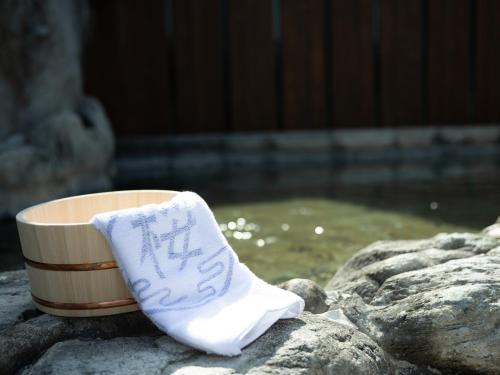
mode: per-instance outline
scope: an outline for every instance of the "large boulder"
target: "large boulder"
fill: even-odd
[[[0,1],[0,114],[0,205],[0,216],[15,214],[19,209],[36,202],[62,195],[109,188],[111,183],[110,172],[114,146],[113,134],[104,110],[96,99],[84,96],[82,87],[81,58],[86,9],[86,1],[49,0],[45,1],[30,0],[26,1]]]
[[[268,332],[244,350],[242,355],[230,358],[212,355],[207,355],[178,343],[166,335],[157,335],[133,337],[122,337],[105,340],[100,339],[88,340],[77,339],[60,342],[52,346],[36,363],[25,370],[23,374],[49,373],[53,374],[90,373],[135,374],[139,373],[158,374],[254,374],[391,374],[391,362],[374,342],[365,335],[352,329],[330,321],[325,318],[306,313],[301,318],[279,321]]]
[[[178,343],[160,331],[140,312],[93,318],[67,318],[48,315],[34,309],[30,299],[28,279],[25,270],[0,273],[0,374],[19,372],[25,374],[107,373],[114,374],[160,373],[193,374],[256,374],[265,373],[288,374],[391,374],[397,369],[401,374],[417,374],[415,366],[401,361],[394,361],[370,338],[356,329],[323,316],[306,313],[296,319],[281,320],[274,325],[262,336],[242,351],[242,355],[230,358],[206,354]],[[297,280],[287,285],[313,290],[318,297],[325,297],[325,292],[309,280]]]
[[[308,280],[292,280],[280,286],[301,294],[305,299],[310,310],[320,312],[327,306],[329,310],[318,315],[307,312],[298,318],[279,321],[238,356],[229,358],[205,354],[181,344],[161,332],[140,312],[95,318],[61,318],[34,311],[29,299],[28,285],[24,270],[0,274],[0,373],[49,374],[81,373],[236,374],[274,373],[279,374],[396,374],[400,375],[437,374],[500,373],[500,243],[491,236],[467,234],[443,234],[427,240],[378,242],[359,252],[343,267],[327,286],[326,296],[320,287]]]
[[[386,241],[378,242],[360,251],[344,265],[328,284],[326,288],[331,300],[330,307],[332,311],[340,312],[353,324],[372,338],[395,358],[407,360],[418,365],[428,365],[450,373],[500,373],[500,259],[499,244],[496,239],[490,236],[467,234],[442,234],[430,239],[417,241]]]

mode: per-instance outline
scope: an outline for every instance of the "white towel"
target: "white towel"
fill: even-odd
[[[239,259],[221,232],[209,207],[201,197],[191,192],[182,192],[168,202],[98,214],[91,221],[108,241],[127,285],[143,311],[161,330],[183,343],[207,352],[230,356],[241,354],[242,348],[254,341],[279,319],[297,317],[303,310],[304,302],[299,296],[266,283],[254,275]]]

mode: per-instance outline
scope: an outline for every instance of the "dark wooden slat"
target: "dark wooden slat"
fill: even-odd
[[[220,30],[221,18],[220,1],[216,0],[197,1],[193,0],[174,0],[173,4],[174,20],[174,30],[176,89],[176,111],[177,115],[176,132],[180,133],[224,131],[226,127],[225,119],[224,80],[223,69],[222,46],[223,38]]]
[[[374,101],[373,92],[373,64],[371,0],[334,0],[331,5],[332,15],[332,68],[333,123],[335,127],[354,127],[359,126],[366,127],[373,124]]]
[[[164,21],[164,0],[154,0],[143,3],[130,0],[92,1],[93,17],[85,55],[84,72],[87,92],[98,97],[102,101],[116,132],[121,135],[167,133],[169,115],[166,103],[171,100],[167,75],[168,67]]]
[[[499,24],[500,16],[500,2],[496,0],[480,0],[476,1],[477,7],[477,54],[476,67],[477,87],[476,96],[477,122],[482,123],[491,123],[500,121],[500,32]]]
[[[381,125],[386,126],[413,125],[422,124],[423,119],[422,86],[422,50],[421,7],[422,1],[418,0],[381,0],[380,7],[380,58],[381,102]]]
[[[271,0],[239,0],[229,2],[229,13],[231,81],[231,93],[233,129],[238,131],[251,130],[275,130],[277,125],[276,100],[275,52],[272,36],[272,17]]]
[[[312,0],[308,1],[296,0],[286,0],[282,4],[283,66],[283,81],[284,129],[300,129],[321,128],[325,127],[325,69],[323,15],[323,8],[324,0]]]
[[[458,124],[467,122],[468,115],[469,63],[469,37],[470,28],[468,6],[470,0],[431,0],[429,4],[429,44],[428,65],[429,79],[428,83],[429,119],[430,124]]]

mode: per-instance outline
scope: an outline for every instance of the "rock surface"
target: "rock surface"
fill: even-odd
[[[297,279],[284,283],[280,287],[299,293],[306,301],[308,309],[319,312],[329,305],[329,311],[318,315],[307,312],[298,318],[279,321],[257,340],[246,348],[241,356],[229,358],[205,354],[181,344],[161,332],[140,312],[97,318],[64,318],[47,315],[33,310],[29,298],[27,279],[23,270],[0,274],[0,373],[47,374],[90,373],[132,374],[136,373],[175,374],[394,374],[402,375],[439,374],[500,373],[500,243],[492,236],[465,234],[443,234],[427,240],[378,242],[359,252],[341,269],[328,285],[326,301],[324,291],[312,281]]]
[[[376,341],[392,356],[420,365],[428,365],[450,373],[500,373],[500,263],[499,244],[494,237],[469,234],[442,234],[428,240],[412,241],[388,241],[378,242],[362,250],[349,260],[328,284],[326,289],[331,299],[331,309],[340,309],[353,324]]]
[[[326,304],[327,296],[324,290],[317,284],[313,280],[295,278],[285,282],[278,285],[281,288],[292,292],[298,295],[303,298],[305,302],[305,306],[304,310],[317,314],[322,313],[328,310],[328,305]]]
[[[63,195],[106,188],[110,186],[110,167],[113,153],[114,141],[110,126],[103,109],[97,101],[83,95],[80,61],[86,10],[85,1],[48,0],[44,1],[29,0],[25,1],[0,1],[0,114],[0,216],[15,214],[19,209],[36,202]]]
[[[149,373],[164,374],[247,374],[273,373],[292,374],[393,374],[395,367],[413,370],[401,373],[415,374],[412,365],[394,362],[372,339],[355,329],[318,315],[304,313],[300,318],[279,321],[265,334],[246,348],[241,356],[230,358],[203,354],[177,342],[161,332],[140,312],[95,318],[64,318],[34,312],[30,300],[25,270],[0,273],[0,306],[3,310],[0,317],[3,328],[0,332],[0,373],[20,372],[26,374],[110,373],[123,374]],[[307,280],[302,280],[299,284],[317,287],[320,296],[325,294],[318,286]]]
[[[0,331],[12,326],[16,323],[25,320],[30,317],[37,315],[37,313],[31,302],[31,298],[29,290],[29,281],[26,273],[23,269],[22,271],[13,271],[0,273]]]
[[[495,224],[491,225],[487,227],[483,230],[483,234],[499,239],[500,237],[500,218],[498,218]]]
[[[44,373],[65,374],[69,373],[166,374],[258,374],[266,373],[285,374],[391,374],[391,365],[383,351],[368,337],[354,330],[334,323],[325,318],[305,313],[302,317],[278,322],[263,336],[245,349],[242,355],[230,358],[204,354],[176,342],[167,336],[163,335],[132,337],[123,337],[106,340],[85,341],[80,339],[70,340],[55,344],[31,367],[26,369],[22,374],[37,374]]]

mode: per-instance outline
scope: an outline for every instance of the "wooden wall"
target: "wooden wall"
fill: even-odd
[[[93,0],[91,4],[91,21],[84,61],[86,90],[102,100],[118,135],[139,135],[337,128],[418,126],[448,124],[500,123],[500,1],[494,0],[153,0]]]

